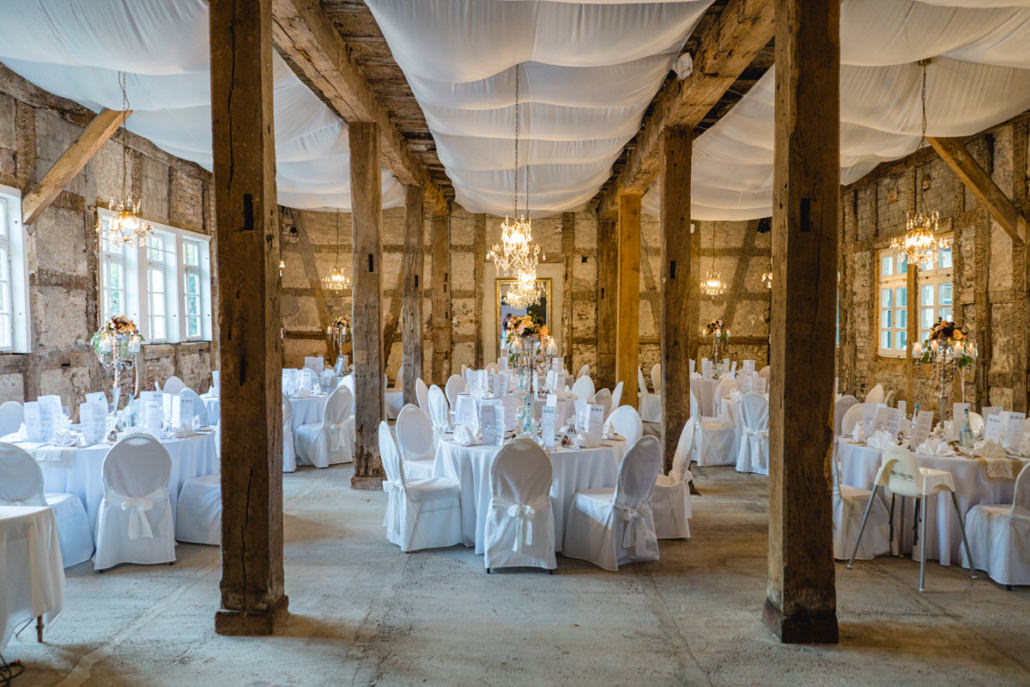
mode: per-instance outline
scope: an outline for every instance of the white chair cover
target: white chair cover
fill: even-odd
[[[581,377],[588,376],[590,372],[590,368],[589,364],[584,364],[579,370],[577,374],[577,379]]]
[[[621,403],[621,398],[623,394],[624,384],[621,380],[616,385],[612,392],[610,409],[613,410],[619,407]]]
[[[650,372],[651,383],[653,391],[657,394],[661,393],[662,385],[662,371],[661,364],[659,363],[653,365]]]
[[[645,436],[632,445],[622,459],[615,489],[595,489],[576,493],[567,518],[563,547],[563,556],[591,561],[605,570],[617,571],[619,566],[630,562],[658,560],[659,556],[651,499],[654,486],[661,467],[661,454],[659,441],[654,436]]]
[[[612,400],[611,393],[607,388],[603,388],[592,396],[589,402],[593,404],[601,405],[604,409],[602,417],[607,418],[614,409],[611,404]],[[563,424],[559,418],[558,425]]]
[[[552,481],[552,470],[550,460],[536,442],[527,438],[520,438],[506,445],[499,451],[492,464],[489,475],[491,495],[484,531],[484,564],[487,569],[506,567],[536,567],[548,569],[556,569],[554,519],[549,492]]]
[[[174,525],[169,495],[171,459],[165,447],[149,434],[139,433],[126,436],[110,449],[103,462],[102,470],[104,493],[99,509],[94,566],[96,570],[103,570],[124,562],[142,564],[166,563],[175,561]]]
[[[420,376],[415,382],[416,392],[416,398],[418,406],[426,413],[430,413],[428,398],[429,394],[429,389]]]
[[[178,377],[172,374],[166,381],[162,387],[163,393],[170,394],[175,394],[181,392],[186,386],[184,382]]]
[[[863,413],[863,408],[864,404],[856,402],[849,407],[842,415],[840,425],[840,431],[841,435],[849,436],[853,434],[856,425],[861,421]]]
[[[722,416],[724,409],[724,400],[729,397],[732,392],[738,388],[737,382],[733,379],[727,376],[720,381],[716,388],[714,396],[714,408],[716,416]]]
[[[424,411],[412,404],[406,404],[398,415],[396,426],[396,434],[405,475],[413,479],[427,479],[432,478],[435,453],[434,433],[431,421]]]
[[[221,527],[222,505],[220,474],[215,474],[187,479],[180,489],[177,504],[175,522],[176,540],[183,542],[212,545],[221,545]]]
[[[972,555],[978,569],[984,569],[996,583],[1007,585],[1030,585],[1030,466],[1023,468],[1016,480],[1012,505],[976,505],[966,513],[966,527]],[[962,563],[964,567],[971,567],[967,556],[963,550]]]
[[[191,400],[193,409],[193,417],[197,419],[200,427],[208,427],[209,423],[206,405],[196,392],[188,388],[184,388],[179,393],[180,398],[184,400]]]
[[[351,462],[354,440],[353,398],[348,387],[341,385],[328,396],[323,422],[301,425],[295,429],[294,438],[298,464],[324,468],[334,464]]]
[[[879,404],[884,402],[885,392],[882,384],[877,384],[866,394],[865,401],[867,403],[875,403]]]
[[[649,392],[642,370],[638,367],[637,375],[638,391],[638,397]]]
[[[292,405],[285,393],[282,396],[283,436],[283,472],[295,472],[297,465],[295,447],[292,425]]]
[[[685,423],[680,435],[670,471],[667,475],[658,475],[652,497],[654,514],[656,535],[658,539],[690,538],[689,520],[692,515],[688,482],[692,479],[689,469],[689,461],[693,451],[695,435],[697,430],[697,420],[692,418]]]
[[[444,478],[435,478],[427,480],[407,480],[394,436],[387,422],[383,421],[379,426],[378,436],[381,460],[387,479],[383,481],[383,488],[387,495],[387,506],[384,523],[389,541],[399,546],[404,551],[451,546],[462,542],[459,487],[457,482]]]
[[[758,374],[768,383],[770,379],[771,375],[771,366],[767,365],[760,369]]]
[[[467,392],[468,386],[463,378],[459,375],[451,375],[446,382],[445,391],[450,408],[454,408],[458,394]]]
[[[741,472],[768,475],[769,469],[769,402],[763,394],[748,393],[741,399],[740,406],[741,421],[743,425],[739,449],[736,460],[736,471]]]
[[[842,423],[845,413],[853,406],[857,403],[857,399],[853,396],[849,395],[844,395],[836,400],[834,406],[834,415],[835,421],[834,428],[835,436],[840,436],[842,432]]]
[[[607,423],[619,434],[625,438],[627,446],[632,446],[643,434],[643,424],[638,412],[631,406],[626,405],[615,409],[608,418]]]
[[[575,408],[576,406],[577,418],[580,411],[585,408],[589,401],[595,394],[595,388],[593,382],[589,376],[582,376],[577,379],[573,385],[572,392],[576,395]]]
[[[451,430],[451,425],[448,400],[441,389],[436,385],[429,387],[428,396],[429,410],[435,432],[438,436]]]
[[[24,418],[24,412],[22,404],[16,401],[8,401],[0,405],[0,436],[4,436],[19,431]]]
[[[49,506],[55,516],[64,568],[89,560],[93,553],[93,538],[87,514],[81,501],[74,493],[44,493],[44,476],[37,461],[23,449],[12,444],[0,443],[0,506]]]
[[[854,550],[864,510],[869,500],[870,490],[841,483],[836,444],[831,461],[832,476],[833,536],[833,557],[838,560],[847,560]],[[866,560],[889,552],[889,512],[881,499],[875,498],[856,558]]]
[[[691,391],[691,417],[696,419],[699,424],[699,432],[695,434],[696,462],[701,466],[724,465],[734,465],[736,460],[736,438],[735,429],[732,422],[701,417],[700,406],[695,394]]]
[[[320,375],[324,369],[324,358],[321,356],[306,356],[304,359],[304,369],[311,369],[316,375]]]

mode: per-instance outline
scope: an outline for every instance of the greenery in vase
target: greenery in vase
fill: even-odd
[[[975,358],[973,354],[975,348],[967,335],[952,321],[945,321],[940,318],[930,331],[927,340],[923,342],[921,349],[920,362],[930,363],[935,362],[938,355],[946,354],[951,356],[951,360],[956,363],[958,368],[963,368],[972,364]]]
[[[144,338],[133,321],[124,315],[115,315],[108,319],[90,338],[89,344],[93,351],[98,354],[104,353],[103,347],[105,342],[112,346],[119,342],[128,342],[132,337],[136,337],[137,343],[143,345]]]

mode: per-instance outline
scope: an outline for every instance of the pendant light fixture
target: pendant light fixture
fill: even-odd
[[[721,275],[715,268],[715,227],[713,222],[712,229],[712,253],[710,267],[700,285],[700,290],[703,295],[711,297],[720,297],[724,295],[726,290],[726,286],[721,277]]]
[[[109,208],[116,214],[105,223],[98,212],[96,228],[102,242],[107,241],[110,246],[132,246],[139,247],[145,245],[153,231],[151,226],[140,217],[141,206],[138,200],[133,200],[129,191],[127,145],[123,143],[122,148],[122,196],[116,203],[112,198]],[[118,82],[122,97],[122,112],[129,112],[125,71],[118,73]]]
[[[325,276],[321,280],[323,290],[340,291],[350,288],[351,284],[350,280],[344,273],[339,261],[340,237],[340,211],[336,212],[336,251],[334,264],[329,275]]]

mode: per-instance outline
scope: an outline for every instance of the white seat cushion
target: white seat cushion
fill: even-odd
[[[605,524],[612,505],[614,494],[614,488],[600,488],[576,492],[574,500],[574,507],[580,510],[592,520],[600,524]]]
[[[410,459],[403,460],[403,467],[405,479],[410,489],[412,482],[431,480],[435,461],[433,457],[422,457],[424,458]]]

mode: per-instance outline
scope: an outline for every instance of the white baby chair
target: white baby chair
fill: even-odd
[[[851,407],[858,403],[856,398],[850,395],[846,395],[837,399],[834,404],[834,428],[835,436],[840,436],[842,432],[842,423],[844,416]]]
[[[21,425],[24,419],[24,410],[22,404],[16,401],[8,401],[0,405],[0,436],[5,436],[19,431]]]
[[[653,365],[650,371],[651,384],[653,391],[657,394],[661,393],[662,385],[662,368],[660,363]]]
[[[324,468],[334,464],[353,462],[352,454],[354,442],[353,399],[349,389],[341,385],[329,395],[322,422],[302,425],[295,429],[295,446],[298,464]]]
[[[537,567],[549,570],[556,569],[554,519],[549,492],[552,484],[552,465],[547,455],[533,439],[520,438],[504,446],[493,461],[489,474],[491,494],[484,531],[484,565],[488,574],[494,569],[508,567]]]
[[[102,466],[104,493],[98,516],[94,569],[101,571],[120,563],[153,564],[175,562],[174,524],[169,495],[171,459],[165,447],[149,434],[138,433],[126,436],[108,451]]]
[[[569,509],[564,536],[563,556],[587,560],[606,570],[617,571],[619,566],[630,562],[658,560],[659,556],[652,506],[652,494],[661,466],[660,444],[654,436],[645,436],[632,445],[622,459],[615,487],[589,490],[577,492]]]
[[[610,411],[613,411],[619,407],[621,403],[621,399],[623,394],[624,384],[620,380],[616,385],[612,393],[611,398]]]
[[[667,475],[658,474],[652,497],[656,536],[660,539],[685,539],[690,537],[689,523],[692,513],[690,501],[689,484],[692,478],[688,468],[693,449],[697,421],[692,418],[685,423],[679,437],[671,468]]]
[[[175,522],[176,539],[182,542],[212,545],[221,545],[221,528],[222,506],[220,473],[209,475],[187,479],[183,484],[178,495]]]
[[[93,553],[93,539],[86,511],[77,495],[69,493],[44,493],[44,477],[38,462],[25,450],[12,444],[0,443],[0,506],[47,506],[54,512],[64,568],[89,560]]]
[[[769,401],[763,394],[748,393],[741,399],[740,408],[742,427],[741,438],[736,460],[736,470],[739,472],[769,475]]]
[[[867,403],[875,403],[879,404],[884,402],[885,392],[882,384],[876,384],[874,387],[868,391],[864,400]]]
[[[884,450],[879,470],[863,516],[855,547],[848,564],[849,569],[853,565],[869,515],[876,497],[875,486],[884,486],[892,493],[892,503],[895,495],[916,499],[919,516],[920,572],[919,591],[925,591],[925,572],[926,516],[929,497],[944,492],[949,493],[955,510],[968,560],[972,560],[962,516],[955,493],[954,477],[951,472],[920,467],[913,452],[899,446],[890,446]],[[975,573],[971,569],[971,577],[975,579]]]
[[[875,491],[841,483],[840,470],[838,460],[838,445],[835,442],[831,459],[832,480],[833,536],[833,558],[839,560],[846,560],[850,552],[855,551],[858,540],[858,530],[856,525],[860,524],[864,505],[870,502],[870,497]],[[864,542],[855,553],[855,558],[868,560],[890,551],[890,535],[891,521],[886,506],[880,498],[875,498],[870,513],[871,537],[867,535]]]
[[[627,447],[632,446],[643,434],[643,424],[638,412],[631,406],[625,405],[614,410],[608,418],[606,422],[615,432],[625,438]]]
[[[433,474],[435,452],[433,426],[428,416],[414,404],[406,404],[398,415],[396,426],[396,435],[405,474],[413,479],[430,479]]]
[[[381,460],[387,479],[383,481],[383,488],[387,495],[387,506],[384,521],[388,540],[407,552],[421,549],[445,547],[460,543],[462,539],[459,484],[455,481],[445,478],[436,478],[425,480],[407,480],[397,446],[388,423],[384,421],[379,424],[378,438]]]
[[[292,472],[296,471],[297,465],[292,424],[292,405],[284,392],[282,398],[283,438],[283,472]]]
[[[448,379],[445,386],[445,392],[448,403],[451,409],[455,408],[457,397],[460,393],[464,393],[468,391],[468,387],[464,379],[458,375],[451,375]]]
[[[418,406],[426,413],[430,413],[428,399],[429,393],[429,389],[423,380],[419,377],[415,381],[416,398]]]
[[[974,506],[966,513],[966,523],[972,548],[977,550],[974,558],[995,582],[1005,585],[1010,589],[1014,585],[1030,585],[1030,466],[1024,466],[1015,482],[1012,504],[987,505],[983,504]],[[969,557],[963,556],[962,563],[964,567],[971,568]]]
[[[734,451],[736,434],[732,422],[721,419],[711,418],[705,418],[701,416],[700,405],[695,394],[691,392],[690,408],[692,418],[697,418],[700,426],[695,436],[696,454],[696,460],[699,466],[734,465],[736,460],[736,456]]]
[[[592,404],[601,405],[604,409],[602,417],[607,418],[614,409],[612,405],[612,397],[611,393],[607,388],[603,388],[595,393],[590,399],[588,403]],[[559,420],[559,427],[562,424]]]
[[[443,391],[438,385],[433,385],[429,388],[428,395],[429,413],[432,421],[433,427],[438,439],[440,435],[450,431],[452,426],[450,418],[450,408],[446,397]]]
[[[186,386],[184,382],[179,377],[172,375],[167,379],[162,388],[163,393],[170,394],[176,394],[182,391]]]

